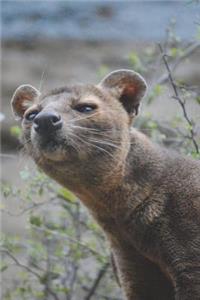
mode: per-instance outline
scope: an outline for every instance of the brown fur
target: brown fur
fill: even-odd
[[[127,299],[132,300],[195,300],[200,299],[200,162],[183,157],[178,154],[170,152],[155,145],[145,136],[129,126],[133,117],[138,111],[139,101],[143,96],[146,88],[144,80],[136,73],[124,70],[109,74],[98,86],[91,85],[57,89],[43,96],[34,94],[33,103],[38,96],[40,100],[36,107],[39,112],[56,112],[60,115],[63,122],[62,128],[53,135],[48,132],[44,143],[44,136],[40,136],[34,131],[32,122],[26,120],[26,116],[33,108],[20,112],[19,106],[26,100],[18,89],[16,107],[16,93],[12,101],[14,110],[22,119],[23,139],[26,149],[40,168],[62,185],[74,192],[88,208],[106,233],[122,286]],[[76,107],[81,103],[95,104],[97,108],[89,114],[77,112]]]

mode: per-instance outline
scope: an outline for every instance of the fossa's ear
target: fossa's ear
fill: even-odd
[[[131,117],[138,114],[138,110],[140,103],[141,100],[145,94],[145,93],[147,89],[147,85],[143,77],[139,74],[131,70],[127,70],[125,69],[123,70],[119,70],[112,72],[105,77],[100,83],[100,86],[107,89],[111,90],[111,91],[116,98],[120,101],[125,109]]]
[[[37,89],[30,85],[26,84],[27,85],[22,85],[17,88],[11,100],[12,111],[17,119],[21,119],[23,116],[25,111],[31,106],[37,102],[40,95],[40,93]]]

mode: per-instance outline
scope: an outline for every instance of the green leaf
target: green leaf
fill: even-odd
[[[4,197],[6,198],[11,195],[12,191],[12,189],[10,185],[6,183],[3,183],[1,186],[1,190]]]
[[[200,96],[197,96],[196,99],[195,99],[198,104],[200,104]]]
[[[194,152],[191,153],[191,154],[194,159],[199,159],[200,161],[200,153]]]
[[[57,284],[56,285],[54,288],[54,289],[58,294],[59,292],[62,293],[68,294],[70,292],[70,288],[64,287]]]
[[[34,215],[30,216],[30,222],[31,224],[36,226],[39,227],[43,224],[43,223],[40,217],[38,216],[32,216]]]
[[[157,84],[153,89],[150,94],[148,98],[148,104],[151,104],[153,100],[154,100],[164,92],[165,88],[163,85]]]
[[[174,58],[179,57],[177,56],[182,56],[184,52],[183,51],[181,48],[173,47],[169,50],[169,55]]]
[[[24,180],[26,180],[30,178],[30,173],[27,169],[23,169],[25,170],[20,171],[20,177]]]
[[[158,124],[154,121],[150,120],[148,123],[148,128],[153,129],[157,129],[158,128]]]
[[[2,264],[2,266],[0,268],[0,272],[2,272],[2,273],[9,268],[8,267],[6,264]]]
[[[101,65],[98,71],[98,76],[101,78],[105,76],[109,71],[109,69],[107,65],[103,64],[104,65]]]
[[[66,200],[70,202],[75,203],[77,199],[77,197],[71,192],[67,189],[65,188],[60,188],[58,191],[58,196],[60,196]]]
[[[158,96],[162,94],[164,90],[164,86],[157,84],[154,89],[154,92],[156,96]]]
[[[22,131],[20,127],[18,126],[12,126],[10,129],[10,131],[11,135],[17,137],[18,139],[21,134],[21,130]]]
[[[132,67],[137,71],[143,71],[144,68],[140,59],[138,55],[135,51],[132,51],[129,56],[129,61]]]

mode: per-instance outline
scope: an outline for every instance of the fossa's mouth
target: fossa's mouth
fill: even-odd
[[[55,135],[42,136],[34,135],[32,138],[32,143],[42,155],[45,158],[54,161],[59,161],[66,160],[70,155],[70,153],[75,149],[72,149],[72,148],[67,140],[68,139],[62,139]]]
[[[66,146],[64,147],[61,145],[56,144],[58,143],[54,143],[50,142],[48,145],[48,142],[45,146],[41,146],[40,145],[39,150],[44,158],[45,158],[52,161],[65,161],[70,159],[71,155],[72,154],[70,154],[72,150],[70,146]]]

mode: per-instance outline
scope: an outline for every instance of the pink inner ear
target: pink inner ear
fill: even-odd
[[[139,104],[139,100],[138,95],[139,87],[137,84],[133,85],[132,83],[125,86],[125,88],[123,90],[121,95],[120,100],[126,110],[129,114],[133,114],[133,113],[137,115],[138,111]]]
[[[134,97],[134,95],[138,94],[137,93],[137,89],[138,90],[136,86],[130,85],[132,86],[128,86],[124,89],[123,94],[129,96],[127,97],[132,97],[130,96]]]
[[[24,113],[31,104],[32,100],[33,100],[31,96],[27,93],[23,93],[23,94],[16,96],[14,103],[15,108],[16,112],[20,115],[23,115]]]

